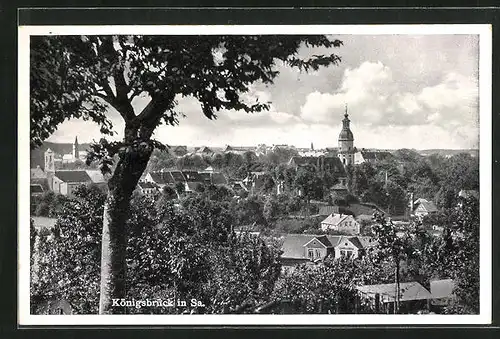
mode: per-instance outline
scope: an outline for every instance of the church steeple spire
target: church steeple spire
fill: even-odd
[[[77,136],[76,135],[75,140],[73,146],[73,156],[74,160],[80,159],[79,158],[79,148]]]
[[[349,165],[353,164],[354,160],[354,137],[352,132],[350,129],[350,120],[348,115],[347,104],[346,102],[345,107],[344,118],[342,121],[343,126],[340,132],[338,140],[339,146],[339,152],[338,156],[342,161],[344,165]]]

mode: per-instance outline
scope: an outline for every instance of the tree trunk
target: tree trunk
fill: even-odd
[[[126,259],[127,237],[126,222],[129,216],[130,202],[132,194],[140,178],[146,167],[152,152],[152,147],[148,144],[143,143],[141,145],[128,148],[120,154],[120,159],[114,172],[108,183],[108,197],[104,208],[101,257],[101,276],[100,293],[99,314],[125,314],[126,308],[117,306],[113,307],[113,299],[126,298]]]
[[[394,304],[394,314],[398,314],[399,313],[400,301],[400,284],[399,263],[399,259],[396,259],[395,277],[395,282],[396,288]]]

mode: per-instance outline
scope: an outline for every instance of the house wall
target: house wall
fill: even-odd
[[[335,258],[341,258],[342,256],[342,252],[349,251],[351,251],[352,255],[352,258],[356,258],[360,256],[360,253],[357,247],[356,247],[349,241],[343,240],[339,245],[335,247]]]
[[[424,209],[423,205],[420,204],[415,210],[414,214],[417,216],[424,216],[428,214],[428,212]]]
[[[61,184],[63,184],[63,182],[58,178],[54,176],[52,178],[52,185],[51,185],[53,192],[57,193],[61,193]]]
[[[306,258],[315,260],[316,259],[325,257],[327,253],[327,249],[325,247],[321,242],[316,239],[314,239],[304,246],[304,257]],[[309,254],[311,250],[313,257],[311,258]]]
[[[67,183],[61,181],[59,185],[59,193],[61,194],[66,195],[68,194],[68,190]]]
[[[342,232],[345,232],[351,234],[356,235],[360,233],[360,225],[354,218],[350,217],[341,222],[338,226],[338,230]]]

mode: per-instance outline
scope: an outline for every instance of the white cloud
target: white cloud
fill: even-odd
[[[240,111],[219,111],[217,120],[211,121],[203,115],[199,102],[192,97],[184,98],[179,97],[177,110],[186,115],[176,127],[160,127],[155,134],[156,138],[169,144],[208,145],[274,143],[288,143],[306,147],[313,141],[316,147],[336,146],[346,102],[349,110],[356,146],[363,147],[398,148],[454,148],[477,147],[478,131],[477,38],[470,36],[429,36],[413,37],[393,35],[387,36],[343,36],[344,46],[333,51],[343,56],[341,65],[305,74],[278,64],[280,74],[273,85],[254,84],[243,97],[247,103],[271,102],[270,110],[251,114]],[[50,138],[54,141],[72,141],[77,133],[82,142],[99,138],[98,128],[91,123],[72,120],[66,123]],[[134,98],[133,106],[138,113],[149,102],[147,97]],[[117,131],[122,131],[123,124],[116,112],[111,112]],[[214,51],[215,58],[220,58],[220,51]],[[324,54],[326,51],[315,51],[311,54]],[[307,55],[301,49],[300,56]]]

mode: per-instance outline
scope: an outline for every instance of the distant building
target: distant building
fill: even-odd
[[[38,184],[30,184],[30,194],[33,196],[42,195],[44,193],[44,189],[43,189],[42,185]]]
[[[455,297],[453,291],[455,287],[455,282],[451,279],[443,279],[437,280],[430,281],[430,291],[432,296],[431,305],[431,309],[437,313],[441,313],[445,307],[451,304]]]
[[[319,173],[323,173],[327,172],[331,174],[339,179],[340,184],[347,185],[347,175],[343,165],[340,159],[336,157],[328,157],[324,156],[314,157],[305,157],[295,156],[290,159],[288,164],[296,169],[302,167],[309,168]]]
[[[46,173],[42,170],[40,166],[39,165],[35,168],[31,168],[30,171],[30,178],[33,179],[46,179]]]
[[[186,170],[182,171],[176,170],[166,171],[150,172],[144,177],[144,181],[154,183],[161,189],[166,186],[173,188],[175,188],[177,183],[183,183],[185,192],[192,192],[198,190],[202,184],[211,185],[228,185],[228,181],[222,173],[213,171],[213,167],[212,169],[202,171]]]
[[[235,146],[225,145],[227,146],[223,149],[223,153],[231,153],[238,154],[242,155],[247,152],[253,152],[251,153],[255,154],[255,147],[251,147]]]
[[[159,192],[159,186],[152,182],[147,182],[143,181],[145,182],[139,182],[137,186],[138,189],[141,194],[151,197],[155,195]]]
[[[366,285],[359,286],[356,288],[361,298],[362,302],[367,304],[378,313],[392,313],[394,309],[394,305],[396,300],[396,283],[390,283],[388,284]],[[414,281],[415,282],[404,282],[400,283],[399,290],[400,311],[403,313],[415,313],[418,311],[427,309],[428,302],[432,297],[431,293],[423,286],[419,283]]]
[[[56,193],[62,194],[63,195],[72,196],[74,191],[78,186],[83,185],[87,185],[93,183],[90,177],[85,170],[66,170],[64,171],[55,171],[52,177],[52,190]]]
[[[210,148],[205,146],[201,147],[200,147],[195,150],[195,154],[201,155],[210,156],[214,155],[215,152]]]
[[[479,199],[479,192],[476,190],[461,190],[458,195],[459,197],[467,199],[468,198],[475,197],[473,198]]]
[[[370,151],[360,150],[362,151],[357,151],[354,155],[354,164],[360,164],[365,162],[374,163],[387,160],[392,158],[393,157],[392,153],[391,153],[387,151]]]
[[[321,222],[321,227],[322,231],[326,232],[328,230],[332,230],[341,232],[352,235],[356,235],[360,233],[360,225],[355,219],[352,215],[349,215],[333,213],[330,215]]]
[[[286,234],[281,250],[283,251],[281,258],[283,267],[292,267],[298,264],[310,262],[318,262],[323,260],[328,256],[335,258],[347,257],[356,258],[361,256],[376,245],[376,241],[370,237],[352,236],[315,235],[307,234]]]
[[[425,216],[429,214],[437,213],[439,211],[435,204],[431,201],[421,198],[417,199],[417,200],[410,204],[410,208],[412,211],[414,216],[421,217]]]

